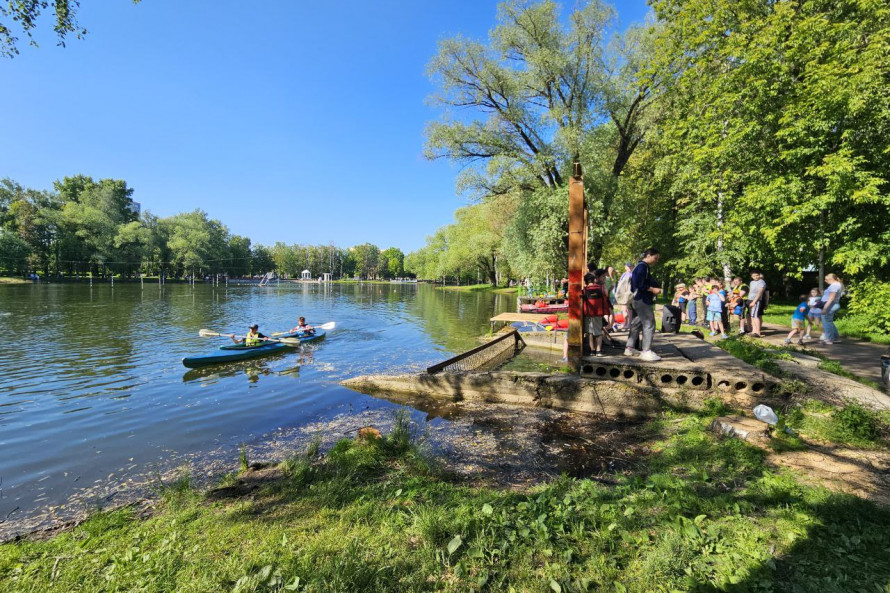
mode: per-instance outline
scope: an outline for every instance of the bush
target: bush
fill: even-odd
[[[871,328],[871,330],[886,334],[890,334],[890,291],[890,282],[879,282],[872,281],[858,283],[850,289],[850,303],[849,308],[850,314],[860,320],[864,326]]]

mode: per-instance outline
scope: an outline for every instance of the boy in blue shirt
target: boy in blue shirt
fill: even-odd
[[[786,345],[791,343],[793,337],[798,334],[802,334],[796,343],[803,344],[803,333],[806,327],[807,316],[809,311],[808,295],[800,295],[799,299],[800,301],[793,314],[791,322],[792,329],[784,341]]]
[[[707,319],[711,329],[709,336],[715,336],[719,328],[721,338],[725,339],[728,337],[725,332],[725,328],[723,322],[723,305],[725,301],[725,293],[720,292],[719,285],[711,285],[709,294],[707,296]]]

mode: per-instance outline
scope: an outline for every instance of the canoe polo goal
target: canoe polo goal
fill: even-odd
[[[520,352],[525,345],[524,341],[517,330],[512,330],[482,345],[427,368],[427,374],[435,374],[441,372],[453,372],[482,371],[495,369]]]

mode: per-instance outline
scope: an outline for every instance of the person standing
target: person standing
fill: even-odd
[[[644,252],[641,259],[634,268],[631,274],[630,285],[632,296],[630,307],[633,313],[633,319],[631,323],[629,335],[624,353],[627,357],[640,353],[640,360],[654,362],[662,359],[650,349],[651,348],[655,327],[655,321],[653,308],[654,298],[663,291],[651,275],[650,266],[658,262],[659,256],[657,249],[651,248]],[[637,350],[637,345],[641,347]]]
[[[834,317],[840,308],[840,299],[844,293],[844,287],[840,279],[835,274],[831,273],[825,276],[825,281],[830,285],[826,288],[822,298],[822,317],[823,331],[820,341],[826,345],[840,342],[840,336],[834,321]]]
[[[633,263],[625,263],[625,271],[621,276],[615,290],[615,303],[621,307],[621,311],[624,319],[620,329],[625,330],[629,329],[632,319],[632,311],[630,306],[631,294],[630,283],[633,267]]]
[[[750,319],[751,337],[761,338],[763,312],[766,301],[767,286],[759,269],[755,269],[751,271],[752,281],[749,288],[750,288],[748,304],[748,316]]]

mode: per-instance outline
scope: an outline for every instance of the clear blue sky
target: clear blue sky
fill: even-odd
[[[439,40],[459,34],[483,40],[495,23],[496,0],[347,0],[336,2],[277,0],[266,3],[200,0],[145,0],[136,6],[127,0],[83,0],[78,19],[89,31],[85,40],[70,40],[64,49],[55,46],[49,21],[43,20],[37,49],[20,40],[21,55],[11,60],[0,58],[2,130],[0,175],[37,189],[49,189],[54,180],[74,174],[126,179],[143,208],[163,217],[200,207],[232,230],[259,243],[334,243],[344,247],[365,242],[411,251],[423,245],[426,235],[453,220],[453,211],[466,203],[454,193],[455,166],[443,161],[429,162],[422,155],[424,125],[439,115],[425,100],[435,91],[424,70]],[[617,4],[621,27],[643,19],[647,10],[644,0],[628,0]]]

